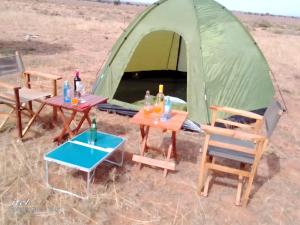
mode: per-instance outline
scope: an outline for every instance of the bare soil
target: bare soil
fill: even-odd
[[[131,160],[132,154],[139,152],[139,128],[129,123],[130,118],[93,110],[92,115],[97,117],[98,129],[125,137],[127,141],[124,147],[126,158],[123,167],[117,168],[108,164],[103,164],[97,168],[90,200],[82,200],[63,194],[51,191],[45,185],[45,173],[43,155],[56,146],[51,140],[61,130],[61,124],[52,124],[50,107],[42,113],[42,121],[35,123],[23,142],[17,141],[14,120],[10,121],[0,133],[0,224],[223,224],[300,224],[300,139],[299,119],[300,103],[300,19],[280,17],[252,15],[235,13],[250,31],[267,59],[276,79],[274,86],[279,86],[285,99],[288,111],[282,118],[272,138],[270,145],[259,166],[248,208],[234,207],[237,180],[233,177],[219,175],[212,187],[207,198],[199,197],[196,192],[203,135],[184,131],[179,131],[177,143],[179,161],[176,172],[170,173],[164,179],[162,170],[145,166],[140,170]],[[75,69],[79,67],[86,87],[91,87],[95,80],[98,71],[105,60],[113,44],[132,19],[146,7],[142,6],[117,5],[94,2],[67,0],[38,1],[20,0],[2,0],[0,6],[0,54],[4,55],[19,50],[22,54],[26,68],[62,75],[64,79],[71,79]],[[82,173],[53,165],[50,170],[56,175],[49,180],[57,185],[76,190],[83,188],[86,176]],[[150,141],[158,146],[166,147],[170,136],[153,130]]]

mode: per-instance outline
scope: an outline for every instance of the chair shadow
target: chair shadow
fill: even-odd
[[[280,158],[273,152],[269,154],[264,156],[266,159],[267,166],[268,170],[268,175],[266,176],[257,175],[254,179],[254,188],[253,188],[251,193],[250,196],[252,196],[261,189],[266,182],[271,179],[277,174],[280,172]]]

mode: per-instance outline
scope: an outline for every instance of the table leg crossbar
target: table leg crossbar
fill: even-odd
[[[168,148],[167,155],[165,159],[166,160],[163,160],[153,159],[145,156],[145,152],[152,148],[147,144],[147,143],[150,127],[141,125],[140,128],[141,138],[142,138],[140,146],[140,155],[134,155],[132,159],[132,160],[138,162],[139,164],[140,169],[143,163],[152,166],[160,167],[160,168],[164,169],[164,176],[166,176],[169,169],[170,170],[175,170],[175,162],[171,162],[170,160],[173,155],[176,159],[176,133],[174,130],[172,133],[172,140]]]

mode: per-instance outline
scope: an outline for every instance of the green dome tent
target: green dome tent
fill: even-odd
[[[109,97],[110,103],[119,105],[132,109],[137,109],[139,100],[143,99],[146,89],[150,89],[156,95],[159,82],[165,85],[165,94],[176,97],[186,101],[186,108],[189,113],[189,118],[194,121],[202,123],[208,122],[210,117],[208,107],[213,104],[239,108],[252,111],[268,106],[274,94],[274,89],[270,78],[268,65],[262,53],[251,36],[236,18],[224,7],[212,0],[162,0],[149,7],[130,24],[115,44],[107,61],[99,73],[94,89],[95,94]]]

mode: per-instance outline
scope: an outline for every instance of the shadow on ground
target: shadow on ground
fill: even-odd
[[[25,41],[27,40],[21,41],[10,41],[0,40],[0,54],[5,55],[13,54],[16,50],[17,51],[21,52],[21,54],[26,55],[33,55],[31,54],[38,55],[48,55],[57,54],[66,51],[70,51],[74,48],[67,44],[59,43],[61,44],[55,43],[50,43],[39,41],[33,40]]]

